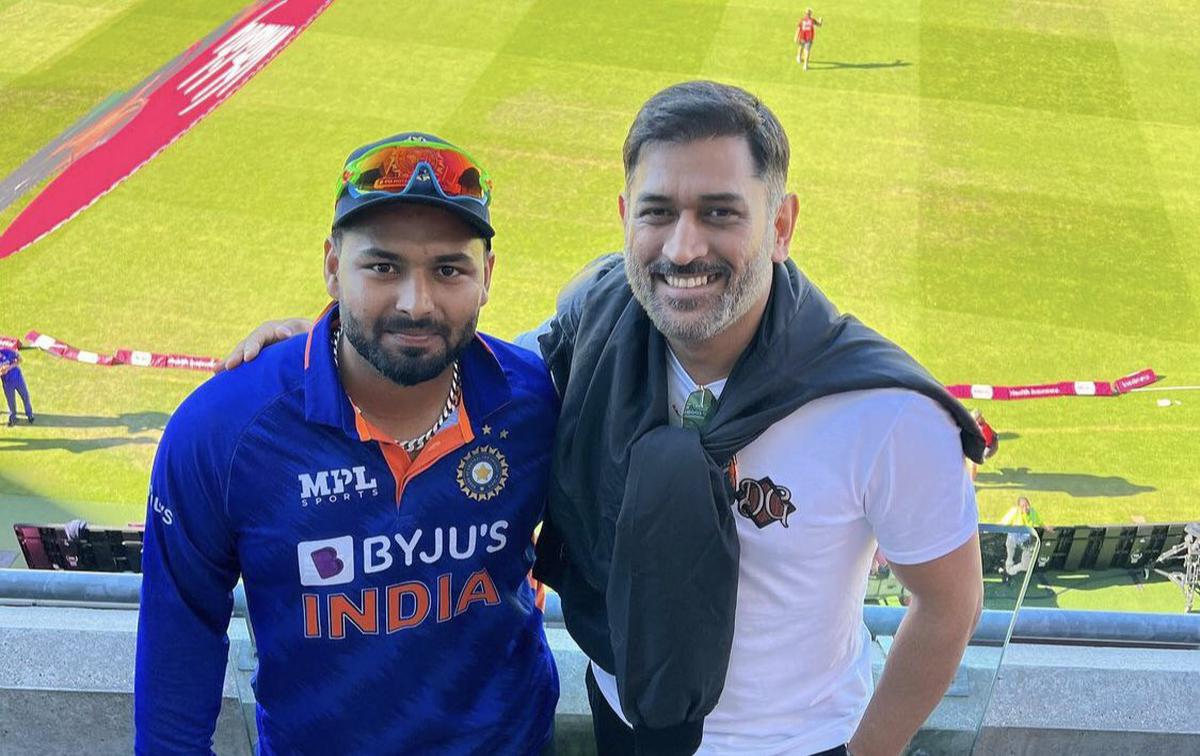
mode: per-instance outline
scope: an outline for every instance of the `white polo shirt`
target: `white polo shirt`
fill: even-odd
[[[861,718],[873,690],[870,644],[862,613],[868,574],[877,541],[889,562],[919,564],[945,555],[965,543],[977,530],[978,517],[973,487],[965,468],[958,427],[942,406],[920,394],[899,388],[842,393],[807,403],[769,429],[737,455],[738,500],[734,509],[741,550],[734,640],[725,684],[719,704],[706,719],[700,753],[752,756],[813,754],[848,742]],[[698,388],[672,353],[668,384],[672,421],[681,425],[679,413],[689,393]],[[622,716],[615,678],[592,664],[597,683],[612,709]],[[719,397],[725,381],[707,385]]]

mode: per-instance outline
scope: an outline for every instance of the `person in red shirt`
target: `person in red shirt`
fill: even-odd
[[[823,25],[822,19],[814,18],[812,9],[808,8],[798,24],[795,39],[798,46],[797,62],[803,64],[803,70],[808,71],[808,63],[815,32],[815,28]]]
[[[971,414],[983,435],[985,443],[985,448],[983,457],[985,461],[993,457],[998,449],[999,443],[999,437],[997,433],[994,429],[986,420],[978,409],[972,409]],[[973,482],[977,475],[978,465],[971,461],[971,478]]]

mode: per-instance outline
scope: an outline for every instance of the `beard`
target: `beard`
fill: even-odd
[[[375,321],[368,327],[343,308],[341,315],[342,333],[357,353],[382,375],[400,386],[413,386],[436,378],[461,357],[475,337],[478,317],[478,312],[461,328],[454,332],[447,324],[430,319],[415,320],[402,315],[396,315]],[[438,336],[444,346],[427,348],[403,347],[390,351],[383,346],[384,334],[412,331]]]
[[[772,239],[768,236],[743,272],[737,275],[731,266],[719,259],[715,262],[698,261],[678,267],[662,257],[647,265],[642,265],[635,256],[626,251],[626,275],[634,296],[646,312],[654,326],[667,338],[685,342],[705,341],[722,332],[749,312],[755,303],[770,284],[773,276],[773,267],[770,257]],[[727,284],[719,295],[704,301],[679,300],[655,291],[655,277],[667,275],[685,277],[715,273],[724,278]]]

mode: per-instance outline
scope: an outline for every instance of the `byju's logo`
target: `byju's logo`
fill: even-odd
[[[355,578],[354,544],[352,535],[330,539],[301,542],[297,545],[300,579],[302,586],[319,586],[338,585],[352,582]]]
[[[301,494],[301,504],[306,507],[310,504],[340,501],[348,501],[352,499],[379,495],[376,478],[367,479],[365,466],[357,466],[349,469],[343,468],[323,471],[313,474],[302,473],[298,475]]]
[[[161,519],[164,525],[169,526],[173,524],[174,518],[174,514],[172,510],[164,504],[158,496],[152,491],[149,494],[149,506]]]

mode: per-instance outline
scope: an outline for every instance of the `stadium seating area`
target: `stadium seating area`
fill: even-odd
[[[32,569],[71,570],[99,572],[127,572],[140,573],[143,531],[139,525],[122,528],[103,528],[83,527],[73,535],[67,525],[44,525],[14,524],[14,531],[28,567]]]

